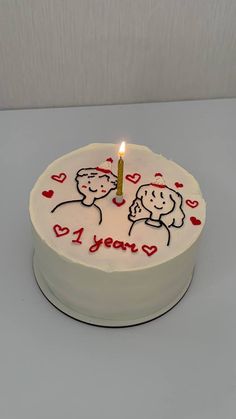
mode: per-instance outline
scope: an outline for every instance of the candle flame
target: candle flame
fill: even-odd
[[[122,142],[119,149],[119,155],[120,157],[124,156],[125,152],[125,149],[126,145],[125,141],[122,141]]]

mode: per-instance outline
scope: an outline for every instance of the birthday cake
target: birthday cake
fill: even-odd
[[[105,326],[123,326],[139,324],[160,316],[174,306],[184,295],[191,281],[196,260],[196,254],[200,236],[205,222],[205,203],[198,184],[192,175],[175,163],[143,146],[131,144],[127,145],[124,161],[123,194],[122,199],[116,200],[117,181],[118,146],[110,144],[91,144],[63,156],[49,165],[34,185],[30,197],[30,215],[33,229],[34,247],[34,272],[40,288],[47,298],[59,309],[72,317],[88,323]]]

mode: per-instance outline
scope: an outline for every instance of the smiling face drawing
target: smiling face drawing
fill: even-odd
[[[77,189],[79,193],[83,196],[82,203],[87,206],[92,206],[95,202],[95,201],[104,197],[110,193],[110,191],[116,189],[117,185],[117,177],[111,172],[106,172],[100,169],[96,168],[87,168],[85,169],[81,169],[78,171],[75,179],[77,184]]]
[[[167,245],[170,245],[170,233],[169,228],[174,227],[178,228],[183,227],[185,215],[182,208],[183,198],[181,194],[173,189],[166,186],[163,181],[162,183],[151,183],[140,186],[136,193],[136,196],[129,209],[128,219],[132,222],[129,232],[130,235],[135,223],[142,220],[148,225],[157,228],[164,227],[167,232]]]
[[[182,205],[183,199],[181,194],[170,188],[166,186],[160,186],[151,184],[141,185],[136,194],[136,198],[131,205],[129,214],[128,218],[134,222],[140,219],[148,219],[159,221],[165,221],[168,226],[173,226],[178,227],[182,226],[185,215],[182,209]]]
[[[101,224],[102,222],[102,210],[95,202],[100,199],[105,197],[113,190],[117,188],[117,176],[114,175],[111,170],[111,164],[113,161],[111,157],[102,162],[99,166],[92,168],[83,168],[78,171],[75,178],[77,190],[79,194],[78,199],[74,199],[61,202],[54,207],[51,211],[52,214],[59,208],[65,205],[77,203],[81,204],[87,207],[95,206],[98,210],[99,218],[98,223]]]
[[[141,200],[143,207],[150,212],[150,218],[157,220],[162,216],[172,212],[174,210],[176,203],[175,197],[176,192],[166,187],[162,188],[154,187],[150,184],[141,186],[137,193],[137,197]]]

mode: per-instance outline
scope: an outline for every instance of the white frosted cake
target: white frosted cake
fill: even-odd
[[[33,187],[30,198],[30,215],[33,228],[34,246],[34,272],[40,288],[47,298],[59,309],[72,317],[91,324],[116,327],[139,324],[160,316],[174,306],[182,297],[188,288],[192,278],[199,239],[205,222],[205,203],[198,184],[192,175],[174,162],[154,153],[146,147],[128,143],[124,161],[124,199],[120,202],[116,202],[118,146],[111,144],[92,144],[63,156],[49,165]]]

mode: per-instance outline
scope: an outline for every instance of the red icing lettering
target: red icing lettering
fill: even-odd
[[[129,244],[131,243],[126,242],[125,245],[125,246],[130,248],[131,250],[131,252],[136,253],[138,250],[138,248],[137,248],[135,243]]]
[[[98,238],[95,234],[93,237],[93,242],[89,248],[89,252],[94,253],[98,251],[103,246],[106,248],[111,248],[124,251],[130,250],[133,254],[140,250],[135,243],[131,243],[120,240],[115,240],[111,237],[102,238]],[[70,233],[69,227],[64,227],[58,224],[57,224],[52,227],[57,238],[58,237],[64,236]],[[73,235],[76,236],[71,242],[77,244],[83,244],[81,239],[84,232],[84,228],[82,227],[77,230],[73,231]],[[158,251],[157,246],[153,245],[149,246],[144,244],[141,249],[147,256],[151,256]],[[191,222],[195,225],[201,224],[201,221],[194,217],[190,217]]]
[[[112,246],[113,240],[111,237],[109,237],[104,240],[104,245],[109,248]]]
[[[73,232],[74,235],[78,234],[76,235],[78,235],[76,239],[72,240],[73,243],[82,244],[82,241],[80,239],[83,233],[84,229],[85,228],[80,228],[80,229]]]
[[[125,242],[121,240],[115,240],[111,237],[97,239],[96,235],[93,236],[94,243],[90,246],[89,251],[93,253],[97,251],[101,248],[102,244],[104,247],[109,248],[113,247],[115,249],[120,249],[124,251],[128,249],[130,249],[132,253],[136,253],[139,250],[135,243],[131,243]]]
[[[121,248],[122,250],[126,250],[126,247],[123,241],[115,240],[113,244],[113,246],[116,250],[117,249]]]
[[[90,246],[89,251],[93,253],[94,252],[98,251],[100,247],[103,243],[103,239],[102,238],[98,240],[97,239],[96,235],[94,235],[94,244]]]

